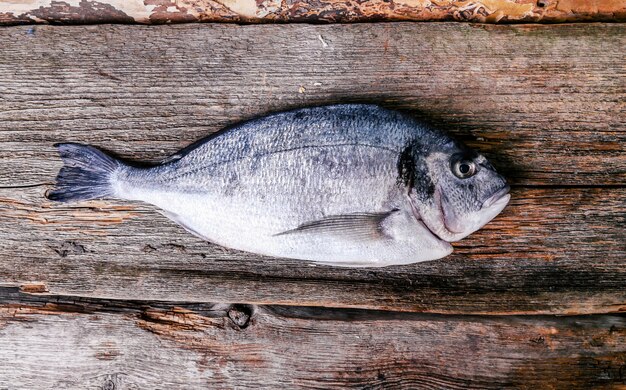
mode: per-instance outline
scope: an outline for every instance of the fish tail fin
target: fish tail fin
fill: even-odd
[[[111,184],[114,173],[123,166],[122,162],[91,146],[75,143],[60,143],[54,145],[58,150],[64,164],[57,176],[55,189],[47,193],[46,197],[51,200],[63,202],[101,198],[113,196],[115,191]]]

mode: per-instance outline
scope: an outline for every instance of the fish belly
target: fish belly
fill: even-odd
[[[271,256],[292,258],[345,266],[376,266],[411,263],[442,257],[450,253],[450,244],[440,242],[409,212],[410,208],[397,182],[396,155],[385,149],[360,145],[339,145],[280,151],[254,158],[244,158],[224,164],[179,168],[183,175],[167,174],[174,179],[160,185],[157,180],[149,185],[127,185],[124,191],[126,198],[141,200],[155,205],[164,210],[164,214],[198,236],[222,246]],[[401,209],[387,222],[385,239],[355,239],[349,236],[312,232],[305,234],[281,234],[326,217],[356,213],[378,213]]]
[[[290,258],[310,261],[338,266],[361,267],[373,267],[412,263],[440,258],[449,254],[452,250],[450,245],[437,239],[409,212],[402,211],[385,222],[385,239],[367,240],[323,233],[279,234],[295,225],[249,207],[249,203],[242,200],[236,201],[231,198],[227,205],[207,194],[181,194],[169,193],[161,194],[153,193],[146,197],[152,203],[165,211],[165,215],[199,237],[222,246],[269,256]]]

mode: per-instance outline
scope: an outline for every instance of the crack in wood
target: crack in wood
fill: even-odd
[[[539,388],[547,384],[552,388],[584,389],[596,384],[617,385],[624,381],[621,373],[626,367],[626,319],[625,315],[557,316],[474,316],[440,315],[313,307],[257,306],[218,304],[175,304],[52,296],[32,296],[13,288],[0,288],[0,370],[0,384],[32,384],[30,377],[15,374],[34,365],[52,383],[59,381],[77,388],[96,380],[100,385],[115,381],[115,367],[124,366],[123,383],[143,387],[164,386],[175,377],[187,386],[200,385],[215,387],[240,387],[279,386],[288,383],[306,386],[324,381],[325,387],[340,388],[353,385],[414,388],[428,382],[437,388],[476,388],[489,389],[514,388],[532,383]],[[46,366],[26,358],[26,350],[39,350],[65,357]],[[253,311],[254,320],[243,330],[233,312]],[[66,350],[81,360],[81,365],[68,366]],[[7,359],[7,351],[15,351],[17,358]],[[150,377],[145,376],[145,368],[150,368]],[[19,337],[20,343],[14,344],[13,337]],[[52,333],[55,343],[47,341]]]

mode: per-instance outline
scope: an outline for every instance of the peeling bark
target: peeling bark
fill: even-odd
[[[0,3],[0,24],[47,23],[81,24],[88,23],[175,23],[201,21],[208,22],[353,22],[376,21],[444,21],[451,20],[490,23],[535,22],[607,21],[626,21],[626,4],[620,0],[405,0],[336,1],[324,0],[319,1],[235,0],[132,0],[128,1],[112,0],[97,1],[83,0],[36,0],[23,3],[11,2]]]

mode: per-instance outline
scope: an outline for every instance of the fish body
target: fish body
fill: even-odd
[[[301,109],[279,113],[245,122],[208,137],[182,150],[155,167],[140,167],[115,159],[92,147],[78,144],[58,144],[65,165],[59,173],[56,190],[50,193],[49,199],[64,201],[107,197],[143,201],[157,206],[170,218],[197,236],[223,246],[265,255],[300,259],[341,266],[382,266],[438,259],[452,252],[451,242],[466,236],[482,226],[498,214],[510,199],[505,181],[483,157],[442,133],[404,114],[372,105],[336,105]],[[459,161],[474,174],[464,177],[459,171]]]

